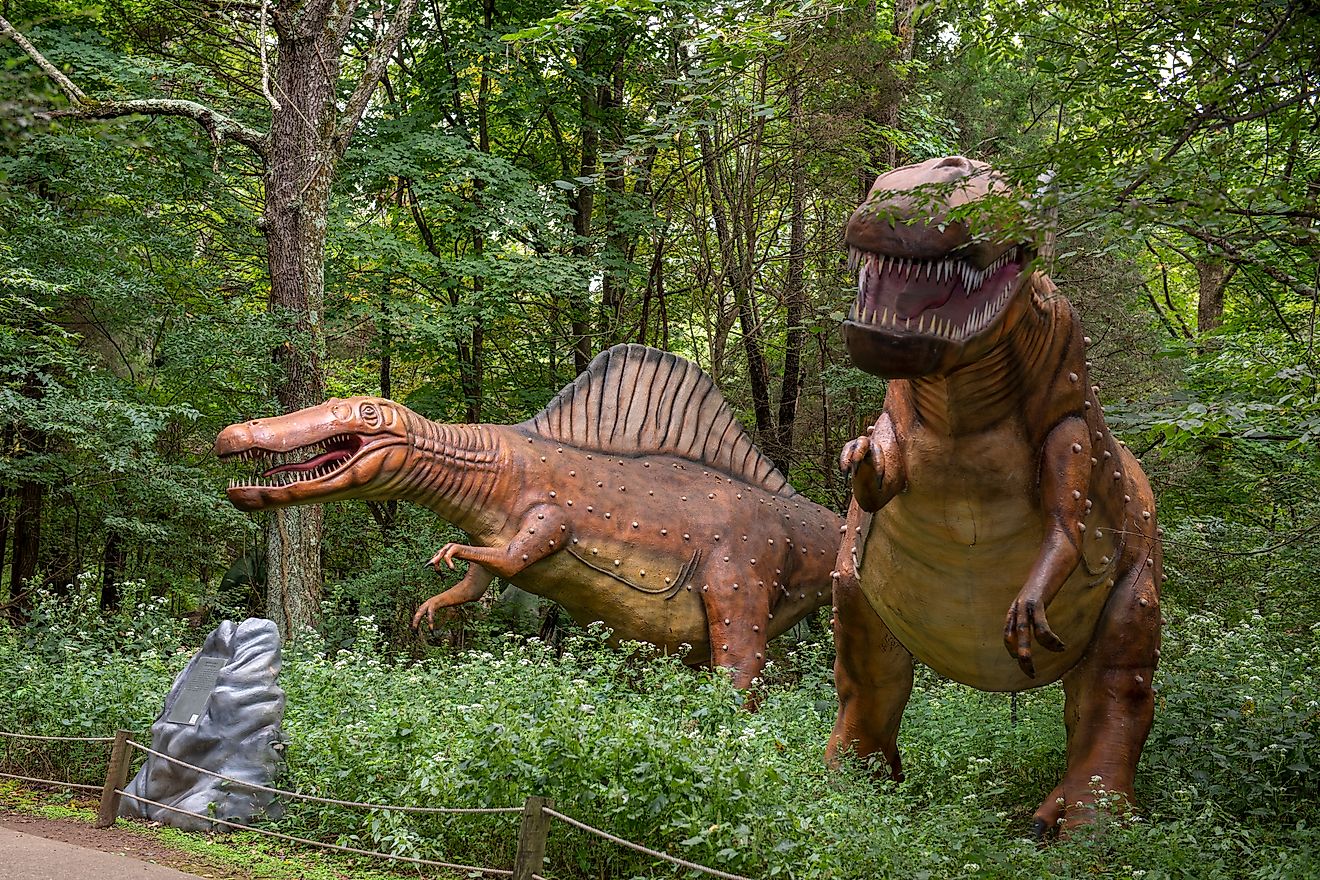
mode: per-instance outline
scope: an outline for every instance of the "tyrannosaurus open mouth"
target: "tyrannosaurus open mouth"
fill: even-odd
[[[997,324],[1008,311],[1026,276],[1033,254],[1029,245],[1010,245],[982,265],[976,261],[977,250],[966,255],[925,258],[896,257],[850,247],[850,262],[858,268],[857,295],[842,329],[852,362],[866,371],[892,378],[912,378],[945,372],[963,363],[980,345],[980,340],[994,338]]]
[[[848,316],[852,323],[898,336],[905,335],[926,336],[954,342],[966,341],[984,331],[1001,313],[1015,290],[1028,260],[1023,246],[1014,246],[1003,252],[985,267],[979,267],[970,259],[951,257],[940,259],[917,259],[897,258],[850,248],[850,264],[858,273],[858,294]]]
[[[845,232],[851,270],[858,271],[857,295],[842,329],[852,362],[865,371],[892,379],[945,375],[982,357],[1023,314],[1015,305],[1031,274],[1037,248],[1020,230],[1011,186],[984,163],[953,155],[895,168],[877,177],[864,202],[851,214]]]

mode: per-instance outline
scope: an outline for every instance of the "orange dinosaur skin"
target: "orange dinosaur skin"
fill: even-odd
[[[1063,679],[1068,747],[1066,774],[1033,815],[1038,835],[1092,820],[1097,787],[1132,798],[1135,769],[1153,718],[1152,677],[1159,653],[1161,549],[1151,488],[1135,457],[1108,431],[1089,377],[1080,321],[1049,279],[1033,269],[1030,245],[974,238],[966,222],[950,222],[911,193],[932,184],[949,208],[967,204],[1004,188],[988,166],[958,156],[903,167],[878,178],[865,202],[850,219],[846,237],[860,270],[858,301],[843,331],[852,358],[864,370],[891,378],[880,417],[872,429],[843,448],[839,464],[852,475],[853,491],[835,586],[836,681],[840,705],[826,757],[834,763],[842,751],[883,754],[895,779],[903,778],[896,737],[911,687],[913,658],[962,683],[990,691],[1014,691]]]
[[[214,451],[223,458],[256,458],[297,453],[311,460],[268,468],[260,478],[228,488],[229,500],[244,511],[346,499],[406,499],[425,506],[471,535],[471,544],[447,543],[429,563],[437,568],[467,559],[468,572],[456,585],[421,604],[413,622],[432,621],[437,610],[478,600],[496,575],[561,604],[578,623],[605,622],[616,640],[644,640],[671,652],[689,644],[688,662],[729,668],[738,687],[748,687],[764,666],[766,643],[828,600],[841,525],[839,516],[797,494],[751,443],[706,375],[673,355],[639,346],[618,346],[603,354],[540,415],[520,425],[454,425],[433,423],[394,401],[365,397],[335,400],[288,415],[231,425],[219,434]]]

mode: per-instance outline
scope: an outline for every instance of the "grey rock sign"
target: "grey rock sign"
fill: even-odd
[[[283,737],[280,729],[286,696],[276,682],[281,668],[279,635],[274,621],[250,618],[237,625],[227,620],[209,634],[202,648],[176,680],[165,700],[164,709],[151,728],[153,750],[242,782],[229,782],[152,755],[126,788],[119,814],[149,819],[183,829],[209,831],[226,826],[134,800],[133,795],[213,818],[244,824],[263,812],[276,817],[282,809],[270,793],[247,787],[243,782],[270,787],[282,764]]]

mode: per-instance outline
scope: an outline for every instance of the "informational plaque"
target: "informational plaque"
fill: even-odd
[[[226,664],[225,657],[200,657],[192,666],[185,679],[176,701],[165,720],[172,723],[196,726],[217,683],[220,672]]]

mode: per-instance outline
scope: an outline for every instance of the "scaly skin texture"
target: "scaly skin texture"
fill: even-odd
[[[766,643],[827,601],[842,519],[781,485],[776,486],[678,454],[578,447],[536,432],[534,421],[515,426],[438,424],[386,399],[359,397],[332,401],[288,415],[231,425],[218,436],[215,452],[225,458],[326,450],[306,463],[273,467],[251,485],[231,485],[227,497],[241,509],[254,510],[346,499],[406,499],[425,506],[471,535],[470,544],[447,543],[430,562],[436,567],[468,561],[468,572],[456,585],[422,603],[413,622],[432,621],[438,610],[480,599],[495,575],[560,604],[581,624],[602,620],[619,640],[642,640],[672,652],[690,644],[689,662],[729,667],[737,686],[747,688],[763,668]],[[615,362],[647,356],[654,362],[661,353],[628,345],[615,350]],[[676,362],[698,375],[696,369],[665,354],[664,367]],[[599,445],[620,445],[606,437]]]
[[[843,331],[855,364],[891,379],[878,422],[841,452],[840,466],[853,477],[853,491],[835,589],[836,676],[840,707],[826,756],[833,763],[844,750],[885,756],[894,778],[902,778],[896,735],[911,688],[913,658],[962,683],[986,690],[1011,692],[1063,679],[1068,750],[1065,776],[1034,813],[1038,835],[1092,820],[1097,788],[1133,798],[1133,776],[1153,715],[1152,675],[1159,655],[1161,550],[1151,488],[1135,457],[1108,430],[1090,379],[1080,321],[1049,279],[1032,268],[1030,244],[975,237],[966,223],[951,222],[910,193],[937,183],[947,208],[975,201],[1003,186],[986,165],[950,156],[882,174],[846,229],[853,260],[861,266],[858,302]]]

